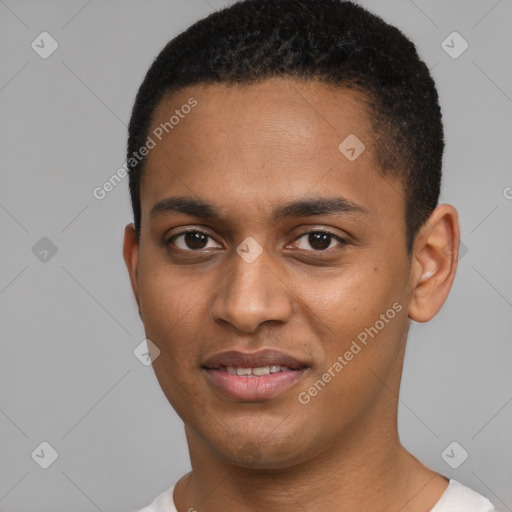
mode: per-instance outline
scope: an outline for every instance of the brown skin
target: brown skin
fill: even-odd
[[[152,365],[163,391],[184,422],[193,470],[177,484],[173,497],[180,512],[195,508],[200,512],[272,510],[343,511],[425,512],[432,508],[446,488],[448,480],[423,465],[401,446],[397,430],[397,404],[409,319],[425,323],[438,312],[447,297],[456,272],[459,235],[457,212],[451,205],[439,205],[416,236],[412,255],[406,252],[404,190],[397,178],[383,177],[374,156],[368,115],[361,96],[316,82],[306,83],[280,79],[237,88],[223,85],[195,86],[179,91],[162,102],[153,118],[153,129],[194,96],[199,104],[149,153],[141,191],[142,217],[140,245],[136,240],[132,223],[125,229],[124,256],[146,334],[162,351]],[[298,383],[270,400],[243,402],[226,398],[210,387],[200,366],[207,357],[224,350],[254,351],[265,348],[277,349],[298,358],[310,367]],[[307,405],[299,403],[297,394],[308,390],[366,328],[374,324],[396,301],[404,307]],[[296,199],[341,196],[364,207],[368,213],[339,213],[285,219],[276,223],[271,218],[272,208]],[[216,205],[222,212],[222,221],[168,213],[149,218],[152,205],[170,196],[195,197]],[[366,150],[352,163],[339,152],[338,144],[353,132],[366,144]],[[250,235],[264,248],[262,254],[250,265],[234,251]],[[166,239],[196,226],[210,236],[201,247],[187,245],[183,236],[166,245]],[[308,241],[309,230],[324,230],[347,240],[345,245],[332,238],[327,249]]]

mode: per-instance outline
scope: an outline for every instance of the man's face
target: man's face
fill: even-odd
[[[407,314],[410,261],[405,244],[405,201],[401,182],[379,175],[368,116],[360,95],[316,83],[279,80],[236,88],[220,85],[187,87],[163,101],[155,113],[150,133],[193,96],[198,103],[149,153],[141,189],[142,220],[136,279],[138,300],[147,336],[162,352],[152,365],[163,391],[184,422],[190,439],[223,459],[239,464],[261,467],[286,467],[327,451],[338,441],[367,433],[392,432],[396,414],[396,401],[408,321]],[[209,204],[219,217],[199,211],[178,212],[175,207],[192,203],[164,201],[178,197]],[[320,206],[282,208],[289,204],[327,200],[337,208],[329,212]],[[353,133],[365,146],[363,152],[353,137],[339,150],[340,143]],[[248,365],[261,375],[246,375]]]

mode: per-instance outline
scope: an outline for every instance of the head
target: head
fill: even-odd
[[[396,435],[396,395],[398,390],[409,319],[425,322],[437,313],[449,292],[456,269],[458,237],[457,213],[450,205],[438,205],[444,142],[441,114],[434,82],[411,42],[398,30],[354,3],[337,0],[245,0],[206,17],[169,42],[152,64],[137,94],[129,127],[128,162],[134,224],[126,227],[124,254],[146,335],[162,352],[152,365],[165,394],[185,422],[189,441],[235,465],[273,468],[305,461],[343,439],[370,432],[377,421],[385,420],[391,437]],[[241,376],[238,383],[222,381],[224,366],[267,366],[287,362],[282,388],[272,383],[273,394],[245,382],[258,376]]]

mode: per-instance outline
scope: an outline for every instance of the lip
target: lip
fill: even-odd
[[[274,350],[261,350],[253,353],[234,351],[229,351],[216,354],[206,360],[201,367],[208,383],[225,396],[232,399],[244,401],[257,401],[271,398],[287,390],[299,381],[310,366],[290,355]],[[234,375],[226,371],[226,367],[249,368],[255,368],[276,365],[285,366],[290,369],[260,376]]]
[[[206,360],[202,365],[203,368],[214,369],[218,369],[229,366],[233,367],[250,368],[275,365],[286,366],[292,369],[297,370],[306,367],[306,363],[302,362],[290,355],[279,351],[267,349],[263,349],[256,352],[245,352],[234,350],[222,352],[214,355]]]

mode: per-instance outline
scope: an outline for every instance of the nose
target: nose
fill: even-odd
[[[283,323],[288,322],[292,314],[292,296],[283,278],[279,277],[279,270],[277,265],[273,265],[271,259],[264,250],[256,260],[249,263],[235,253],[229,263],[230,267],[220,284],[212,304],[212,312],[214,319],[218,322],[227,322],[240,331],[247,333],[254,333],[263,322],[276,322]]]

